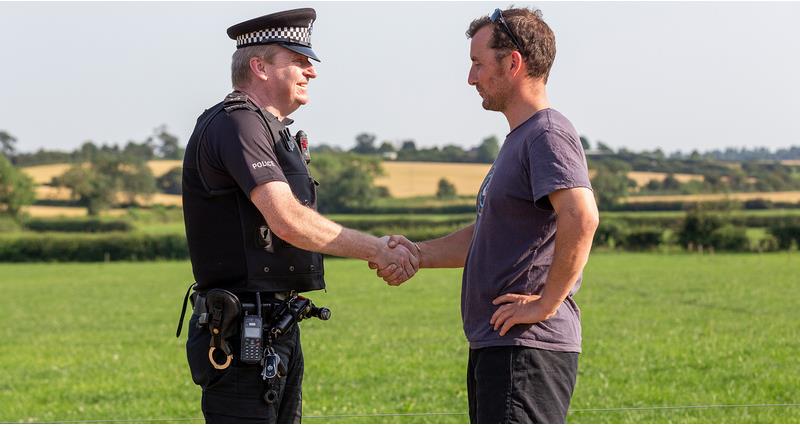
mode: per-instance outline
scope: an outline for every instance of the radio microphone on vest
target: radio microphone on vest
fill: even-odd
[[[297,143],[301,150],[304,159],[307,164],[311,163],[311,159],[310,152],[308,146],[308,138],[306,133],[302,130],[298,130],[295,137]]]

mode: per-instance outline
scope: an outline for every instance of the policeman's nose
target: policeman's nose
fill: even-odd
[[[318,77],[315,69],[313,65],[312,65],[305,69],[304,75],[305,77],[310,79]]]

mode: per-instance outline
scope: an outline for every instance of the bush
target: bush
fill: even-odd
[[[734,225],[725,225],[711,232],[709,244],[717,250],[730,251],[748,251],[750,248],[750,241],[746,234],[746,228],[733,226]]]
[[[681,245],[691,250],[693,247],[708,246],[712,245],[712,233],[724,225],[720,216],[696,210],[688,213],[678,233],[678,239]]]
[[[438,183],[438,189],[437,187],[436,197],[439,199],[453,199],[457,198],[456,188],[451,182],[444,178],[441,178]]]
[[[640,228],[627,232],[622,238],[622,245],[625,249],[634,250],[649,250],[657,247],[662,243],[663,229],[649,227],[647,228]]]
[[[782,224],[774,225],[768,228],[768,232],[777,240],[778,247],[783,250],[787,250],[792,247],[793,243],[800,246],[800,224],[794,223],[790,223],[786,224]]]
[[[622,240],[624,232],[624,224],[617,221],[607,221],[601,220],[595,233],[594,238],[593,245],[600,247],[614,247],[620,244]]]
[[[0,239],[0,262],[41,262],[52,261],[75,262],[93,262],[123,260],[168,260],[188,258],[188,249],[185,237],[181,235],[136,235],[120,234],[88,235],[39,235]]]
[[[31,219],[24,223],[25,228],[38,232],[69,232],[92,233],[117,232],[127,232],[133,229],[132,225],[128,222],[124,221],[105,221],[98,219]]]

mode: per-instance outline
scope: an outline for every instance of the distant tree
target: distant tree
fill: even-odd
[[[675,178],[674,174],[670,173],[664,178],[662,184],[662,188],[669,191],[678,191],[681,187],[681,183]]]
[[[156,181],[151,171],[146,162],[130,162],[132,163],[122,164],[118,171],[119,175],[118,180],[120,190],[126,198],[129,204],[136,205],[139,196],[149,199],[156,191]]]
[[[682,246],[690,250],[711,246],[714,238],[714,232],[724,225],[722,218],[718,215],[711,213],[702,206],[697,206],[688,212],[682,224],[677,236],[679,241]]]
[[[17,139],[13,136],[4,130],[0,130],[0,152],[4,155],[9,159],[13,158],[16,152],[15,146]]]
[[[161,125],[154,130],[154,136],[160,143],[156,148],[157,151],[160,158],[167,159],[178,160],[183,158],[184,148],[180,146],[178,138],[174,135],[168,132],[166,125]]]
[[[35,199],[35,184],[31,178],[26,174],[14,167],[8,159],[4,155],[0,155],[0,208],[4,208],[9,214],[15,217],[19,217],[21,210],[24,206],[32,204]]]
[[[596,169],[595,175],[591,180],[592,185],[599,209],[612,209],[618,206],[623,198],[627,195],[632,182],[627,176],[627,172],[631,170],[627,164],[621,161],[611,161],[600,164]],[[633,182],[634,187],[636,182]]]
[[[342,153],[342,148],[332,146],[324,143],[317,145],[310,145],[309,148],[312,153]]]
[[[394,146],[391,142],[387,141],[384,141],[378,149],[378,153],[384,154],[385,153],[389,153],[396,152],[396,150]]]
[[[156,185],[161,192],[169,194],[180,195],[182,192],[182,167],[176,167],[171,169],[166,173],[158,178],[156,181]]]
[[[401,147],[399,151],[407,153],[408,152],[416,152],[417,148],[414,140],[405,140],[401,143]]]
[[[356,143],[355,147],[350,151],[358,154],[374,154],[378,152],[375,146],[376,138],[375,134],[362,133],[356,136]]]
[[[129,141],[123,149],[122,154],[127,160],[135,162],[152,160],[155,156],[154,152],[154,148],[152,145],[152,139],[148,139],[141,143],[137,143],[133,141]]]
[[[499,151],[499,144],[498,140],[496,136],[492,135],[492,136],[485,138],[479,146],[477,152],[477,161],[484,163],[492,163],[498,155]]]
[[[441,160],[447,162],[464,162],[468,161],[467,154],[464,149],[459,146],[453,144],[444,146],[441,152],[442,156]]]
[[[444,178],[441,178],[438,183],[438,188],[435,196],[439,199],[453,199],[457,197],[456,188],[451,182]]]
[[[604,143],[600,141],[597,141],[597,150],[603,153],[610,154],[614,152],[609,146]]]
[[[581,143],[584,150],[586,151],[591,149],[591,146],[588,137],[581,135],[580,138]]]
[[[80,161],[90,161],[96,156],[100,149],[91,141],[85,141],[81,146],[78,151],[78,156]]]
[[[374,179],[383,173],[379,157],[348,154],[320,154],[315,156],[310,166],[313,175],[321,184],[318,194],[317,203],[319,210],[324,213],[341,212],[348,212],[371,205],[378,195],[379,191],[374,185]]]
[[[132,161],[120,153],[103,146],[91,161],[73,166],[62,175],[53,179],[53,185],[66,187],[70,189],[73,198],[86,208],[90,216],[96,216],[115,203],[117,193],[122,192],[127,198],[129,202],[134,203],[137,195],[150,196],[155,190],[155,181],[150,170],[144,161]]]

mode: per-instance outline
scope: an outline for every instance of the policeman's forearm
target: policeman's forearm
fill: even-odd
[[[557,227],[553,259],[547,279],[542,294],[542,301],[545,305],[551,307],[554,312],[568,295],[584,268],[587,262],[594,234],[598,224],[597,215],[591,213],[576,215],[565,215],[557,217]]]

